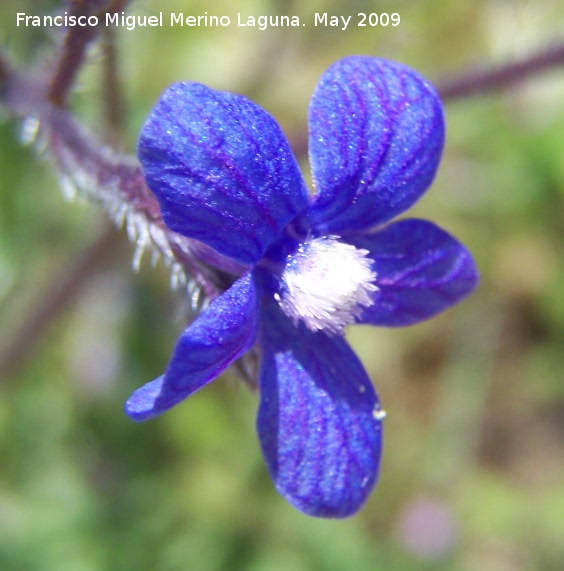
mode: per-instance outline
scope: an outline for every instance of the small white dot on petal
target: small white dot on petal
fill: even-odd
[[[387,415],[387,413],[385,410],[381,409],[374,409],[373,413],[373,417],[377,420],[380,421],[384,419]]]

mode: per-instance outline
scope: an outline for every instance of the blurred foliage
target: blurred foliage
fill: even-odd
[[[132,274],[124,235],[83,288],[80,297],[51,323],[38,347],[30,347],[23,364],[0,379],[0,569],[10,571],[186,570],[313,571],[421,570],[556,571],[564,568],[563,396],[564,344],[564,265],[562,257],[564,173],[564,73],[560,67],[503,92],[459,100],[447,105],[448,137],[444,160],[434,186],[409,214],[432,219],[461,239],[474,252],[482,273],[481,287],[467,302],[429,322],[403,330],[353,328],[348,335],[375,382],[387,412],[385,449],[380,482],[363,512],[347,521],[316,521],[296,512],[276,494],[263,465],[254,431],[256,399],[230,372],[162,418],[137,426],[122,413],[122,403],[132,390],[161,372],[184,320],[183,302],[169,292],[164,268]],[[142,0],[133,3],[133,14],[175,13],[224,15],[297,14],[309,25],[299,28],[145,28],[117,33],[123,87],[127,101],[125,149],[133,150],[137,131],[159,93],[172,81],[191,80],[249,95],[275,115],[298,150],[303,148],[308,100],[319,76],[335,59],[354,53],[379,55],[412,65],[434,81],[475,66],[500,64],[544,48],[561,34],[564,5],[556,0],[540,2],[436,0],[293,2],[282,0],[245,0],[230,8],[220,1]],[[49,168],[18,142],[18,125],[7,119],[0,124],[0,349],[7,343],[50,288],[99,234],[106,216],[92,207],[65,205]],[[50,59],[57,31],[15,26],[15,12],[46,13],[60,3],[4,0],[0,7],[0,41],[19,64]],[[99,110],[101,54],[94,48],[73,99],[73,107],[96,129]],[[388,11],[402,15],[398,28],[314,28],[314,11],[341,15]]]

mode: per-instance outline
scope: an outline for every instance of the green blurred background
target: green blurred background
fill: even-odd
[[[433,187],[409,214],[431,219],[461,239],[475,255],[482,274],[481,286],[469,300],[431,321],[406,329],[351,328],[348,336],[371,375],[387,412],[381,480],[361,514],[342,522],[311,519],[294,510],[275,492],[263,464],[254,429],[257,398],[230,372],[161,418],[139,425],[126,418],[121,406],[132,390],[160,374],[186,317],[185,301],[169,291],[166,269],[145,264],[137,275],[131,271],[132,248],[123,233],[117,234],[94,256],[87,250],[108,228],[106,215],[91,205],[65,204],[50,168],[18,141],[19,125],[5,116],[0,124],[0,355],[5,355],[0,377],[0,569],[10,571],[186,570],[313,571],[417,570],[558,571],[564,568],[563,395],[564,345],[563,240],[564,148],[564,71],[562,66],[500,92],[460,99],[446,105],[448,132],[444,159]],[[142,122],[161,91],[172,81],[193,80],[250,96],[275,115],[293,143],[307,173],[304,150],[307,104],[319,76],[335,59],[352,54],[372,54],[404,62],[437,82],[479,65],[492,66],[516,60],[563,39],[564,4],[558,0],[536,2],[439,0],[297,2],[246,0],[232,7],[218,1],[143,0],[133,3],[132,13],[152,15],[158,11],[224,15],[296,14],[309,26],[294,29],[204,28],[150,28],[118,32],[120,74],[126,100],[124,149],[131,153]],[[51,30],[15,27],[15,13],[46,14],[59,3],[5,0],[0,7],[0,41],[14,61],[25,66],[35,56],[48,62],[56,36]],[[94,48],[73,97],[73,108],[95,131],[99,124],[102,54]],[[398,28],[313,28],[315,11],[356,17],[357,12],[398,12],[402,18]],[[8,364],[5,351],[39,306],[47,313],[29,329]],[[70,279],[77,295],[64,304],[57,303],[56,285]]]

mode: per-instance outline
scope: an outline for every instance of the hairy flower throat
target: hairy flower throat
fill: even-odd
[[[362,313],[362,308],[373,305],[371,293],[378,289],[374,282],[377,274],[371,269],[372,261],[367,256],[370,252],[339,241],[334,235],[309,240],[301,244],[295,253],[288,257],[281,279],[280,293],[276,296],[284,313],[296,323],[301,319],[310,331],[324,330],[333,334],[342,334],[344,327],[353,323]]]

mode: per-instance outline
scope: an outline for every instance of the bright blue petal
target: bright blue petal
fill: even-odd
[[[363,316],[358,322],[382,326],[405,326],[424,320],[455,304],[471,293],[478,283],[478,273],[471,255],[466,248],[450,235],[432,223],[424,220],[411,219],[395,222],[377,233],[347,239],[352,245],[369,250],[369,255],[374,261],[373,268],[377,275],[376,284],[379,289],[372,294],[375,304],[363,310]]]
[[[138,389],[128,400],[125,408],[127,413],[133,420],[140,421],[155,417],[178,403],[214,379],[254,344],[258,312],[258,297],[251,274],[248,273],[233,284],[228,290],[215,300],[210,305],[183,333],[180,338],[164,375]]]
[[[262,357],[260,373],[261,400],[258,415],[257,426],[262,449],[271,475],[280,494],[298,509],[310,515],[322,517],[347,517],[360,509],[376,482],[380,457],[382,432],[378,400],[370,380],[357,357],[341,337],[309,332],[302,327],[297,328],[272,304],[264,315],[262,331]]]
[[[321,78],[311,101],[309,113],[309,151],[317,197],[309,216],[314,226],[321,232],[339,233],[343,231],[366,229],[390,220],[411,206],[426,190],[434,178],[442,151],[444,139],[444,123],[442,105],[434,88],[420,75],[406,66],[385,60],[367,57],[349,57],[339,61],[329,68]]]
[[[172,230],[201,241],[242,264],[251,265],[261,258],[266,248],[276,239],[287,224],[308,204],[307,190],[296,161],[279,126],[269,114],[250,101],[238,95],[216,91],[195,83],[178,83],[166,90],[152,111],[140,135],[138,153],[148,185],[158,199],[165,222]]]

